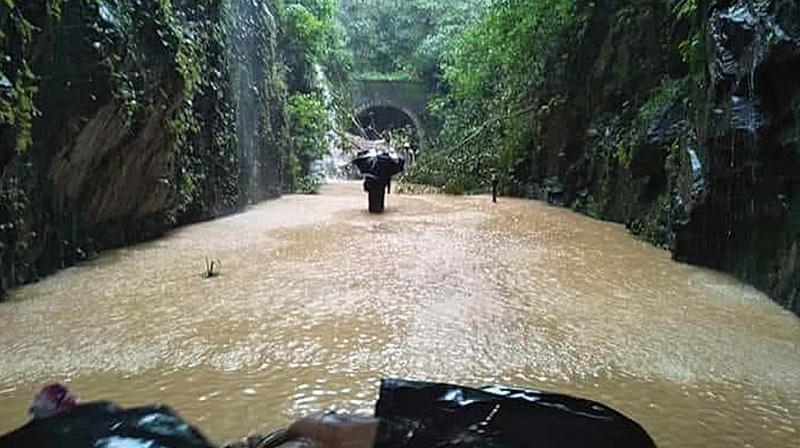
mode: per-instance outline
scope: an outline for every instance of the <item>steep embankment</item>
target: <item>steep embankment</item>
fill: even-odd
[[[248,201],[279,194],[282,187],[282,160],[287,131],[284,109],[286,86],[279,64],[279,28],[271,2],[162,0],[34,1],[11,0],[0,3],[0,46],[4,50],[0,65],[0,290],[26,282],[92,255],[98,250],[151,237],[176,224],[216,216],[236,209]]]
[[[588,17],[580,43],[563,63],[553,64],[550,70],[562,70],[568,75],[546,85],[554,105],[538,122],[534,180],[531,192],[598,217],[626,223],[631,230],[673,251],[677,259],[728,271],[766,291],[785,307],[800,313],[800,99],[800,6],[797,2],[745,0],[722,2],[700,1],[681,21],[669,2],[655,1],[636,3],[608,0],[582,6]]]

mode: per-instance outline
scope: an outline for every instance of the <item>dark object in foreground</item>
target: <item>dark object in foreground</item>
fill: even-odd
[[[264,436],[249,437],[229,446],[237,448],[287,448],[310,447],[337,448],[594,448],[655,448],[654,443],[639,425],[616,411],[598,403],[557,394],[506,388],[497,386],[480,390],[454,385],[396,380],[383,380],[375,418],[329,414],[299,420],[287,431],[277,431]],[[53,416],[35,419],[19,429],[0,438],[0,448],[214,448],[202,434],[166,407],[123,409],[105,401],[78,405]]]
[[[452,385],[398,380],[384,380],[375,414],[380,420],[375,448],[400,448],[456,447],[463,448],[654,448],[655,444],[642,427],[618,412],[599,403],[558,394],[494,386],[481,390]]]
[[[188,424],[168,408],[160,406],[129,409],[122,409],[111,403],[105,402],[95,402],[80,405],[69,411],[47,418],[35,419],[13,432],[0,437],[0,448],[114,448],[118,447],[133,448],[159,447],[164,448],[213,448],[212,444],[197,430]]]
[[[79,405],[79,400],[75,396],[71,394],[67,387],[60,383],[52,383],[45,386],[35,397],[28,411],[31,418],[36,419],[51,417],[55,415],[70,411]]]
[[[369,200],[369,209],[370,213],[381,213],[384,211],[385,195],[390,183],[391,176],[401,173],[404,168],[405,160],[393,151],[379,151],[372,149],[359,152],[353,162],[364,177],[364,189],[368,192]]]

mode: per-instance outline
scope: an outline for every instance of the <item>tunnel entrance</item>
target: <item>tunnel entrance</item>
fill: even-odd
[[[376,105],[363,108],[355,113],[355,122],[351,128],[350,132],[370,140],[384,140],[387,144],[405,155],[407,161],[412,162],[421,147],[421,130],[418,120],[410,113],[398,107],[387,105]]]

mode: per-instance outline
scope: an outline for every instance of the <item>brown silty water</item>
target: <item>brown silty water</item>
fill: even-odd
[[[381,377],[392,376],[480,385],[497,383],[569,393],[604,402],[640,422],[662,447],[791,447],[800,439],[800,321],[758,292],[725,275],[673,262],[668,254],[630,236],[621,226],[597,221],[537,202],[506,199],[495,205],[486,197],[389,196],[387,214],[370,217],[359,184],[344,183],[328,186],[320,196],[292,196],[255,206],[240,215],[179,229],[160,240],[102,254],[100,258],[12,292],[11,301],[0,306],[0,432],[23,424],[29,400],[44,381],[66,380],[76,394],[86,399],[108,399],[127,405],[166,402],[217,441],[233,439],[257,429],[278,427],[310,412],[331,408],[370,413]],[[204,256],[221,260],[221,276],[202,279]]]

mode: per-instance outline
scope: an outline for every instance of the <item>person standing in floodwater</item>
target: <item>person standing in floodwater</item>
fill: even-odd
[[[497,176],[496,174],[492,174],[491,178],[492,192],[492,199],[493,203],[497,203],[497,199],[498,181]]]
[[[369,194],[369,209],[370,213],[382,213],[384,209],[385,194],[390,190],[390,181],[392,176],[400,173],[404,170],[405,160],[393,151],[387,150],[380,152],[373,150],[364,150],[359,153],[352,163],[356,165],[361,173],[364,177],[364,190]]]
[[[388,178],[384,178],[369,176],[364,179],[364,189],[368,194],[368,206],[369,212],[379,214],[384,212],[385,204],[385,194],[387,190]]]

